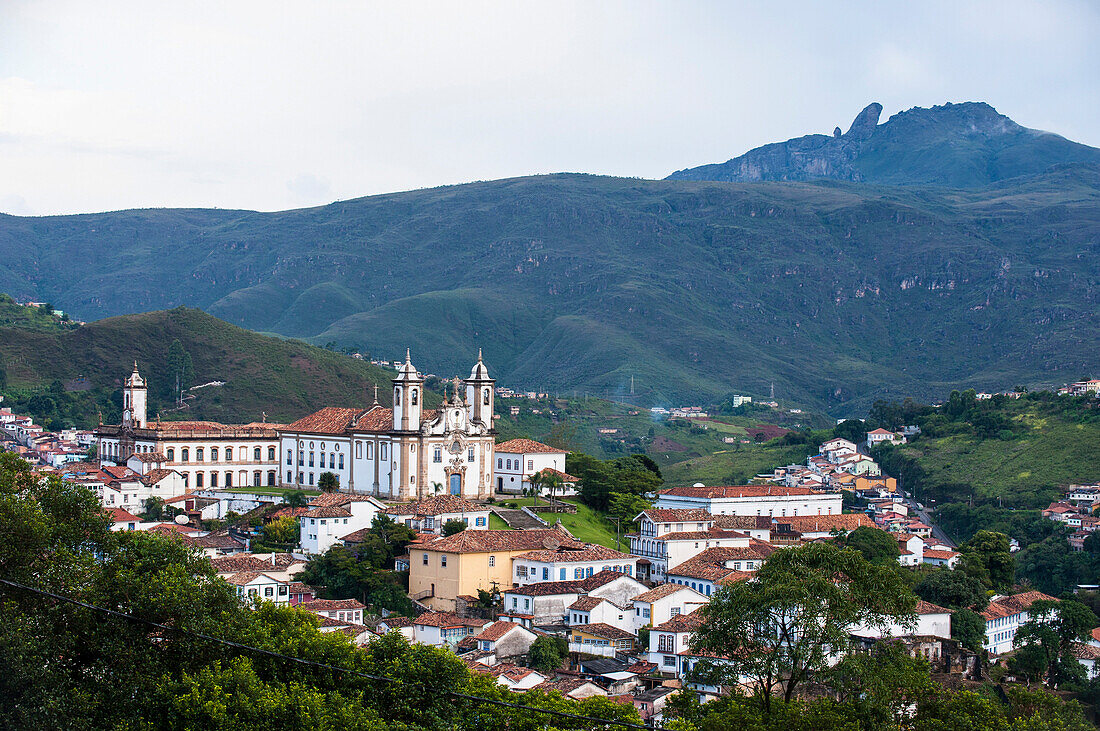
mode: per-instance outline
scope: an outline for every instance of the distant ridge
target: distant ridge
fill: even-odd
[[[1040,173],[1055,165],[1067,163],[1100,163],[1100,151],[1053,134],[1023,127],[984,102],[970,102],[922,108],[916,107],[892,116],[885,124],[878,125],[883,106],[872,102],[857,116],[845,134],[837,126],[832,135],[813,134],[759,147],[724,163],[705,165],[675,172],[667,179],[743,182],[831,179],[882,184],[929,184],[963,188],[978,187],[1009,178]]]

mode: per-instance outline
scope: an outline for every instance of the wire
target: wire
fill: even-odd
[[[597,718],[509,702],[451,691],[443,691],[400,679],[374,675],[350,669],[287,655],[189,630],[162,624],[127,613],[98,606],[72,598],[5,579],[0,579],[0,584],[54,599],[120,619],[203,640],[235,649],[293,662],[301,665],[340,672],[375,681],[401,684],[428,691],[441,692],[451,697],[544,714],[577,721],[585,721],[604,726],[612,726],[649,731],[660,731],[659,727],[641,725],[628,722]]]

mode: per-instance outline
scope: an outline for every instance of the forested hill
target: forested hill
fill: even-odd
[[[975,190],[875,186],[838,182],[736,184],[719,182],[651,181],[575,175],[522,178],[364,198],[317,208],[273,213],[215,210],[148,210],[42,218],[0,217],[0,292],[52,302],[81,320],[187,304],[248,328],[391,355],[411,346],[422,369],[442,374],[467,369],[481,346],[493,375],[503,383],[608,396],[627,392],[633,374],[638,403],[702,402],[735,391],[763,397],[768,392],[840,415],[862,414],[876,396],[933,397],[957,386],[1007,387],[1080,378],[1100,360],[1098,289],[1100,262],[1100,166],[1071,165]]]
[[[1070,163],[1100,164],[1100,151],[1054,134],[1021,126],[986,103],[970,102],[907,110],[894,115],[885,124],[877,124],[883,107],[875,102],[864,109],[843,134],[838,126],[831,135],[814,134],[759,147],[724,163],[705,165],[672,173],[669,179],[739,181],[832,179],[887,184],[977,187],[1014,177],[1040,174],[1055,165]]]
[[[150,387],[150,419],[161,413],[165,419],[204,419],[235,423],[258,421],[289,422],[324,406],[368,406],[373,399],[373,384],[380,384],[379,400],[389,404],[391,373],[352,358],[303,343],[253,333],[191,308],[109,318],[74,329],[54,332],[0,323],[0,394],[4,395],[4,405],[44,420],[52,427],[93,425],[99,412],[109,424],[120,420],[120,386],[136,360]],[[186,409],[176,410],[173,390],[177,366],[171,367],[173,342],[190,363],[183,386],[197,386],[215,381],[223,383],[194,389],[185,400]],[[430,403],[438,399],[434,394],[425,394]]]

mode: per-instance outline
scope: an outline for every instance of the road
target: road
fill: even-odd
[[[919,514],[924,522],[931,526],[932,530],[932,537],[937,542],[948,546],[953,549],[957,547],[956,545],[939,526],[935,524],[932,518],[932,511],[927,508],[921,510],[917,508],[917,501],[907,497],[906,502],[911,512]]]

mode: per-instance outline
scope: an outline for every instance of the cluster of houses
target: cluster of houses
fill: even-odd
[[[1063,499],[1052,503],[1042,511],[1043,517],[1062,523],[1073,531],[1067,538],[1072,551],[1084,551],[1084,544],[1088,536],[1100,528],[1100,517],[1093,514],[1100,505],[1100,484],[1097,485],[1072,485],[1066,489]]]
[[[855,442],[841,438],[834,438],[822,444],[817,454],[809,456],[804,465],[790,465],[778,468],[771,473],[757,476],[762,479],[791,487],[799,486],[817,490],[848,490],[864,497],[878,497],[897,493],[897,483],[895,478],[884,474],[877,462],[859,448]],[[877,443],[905,439],[901,435],[883,430],[876,430],[868,434],[868,443],[874,437]]]
[[[1058,389],[1058,395],[1086,396],[1100,397],[1100,379],[1089,379],[1065,385]]]
[[[689,406],[665,408],[659,407],[652,407],[649,411],[654,417],[665,418],[700,419],[708,418],[709,415],[705,408],[698,406]],[[751,397],[734,397],[737,399],[742,399],[742,403],[751,401]]]
[[[90,431],[69,429],[58,432],[52,432],[35,423],[32,417],[16,414],[9,408],[0,408],[0,450],[16,453],[30,464],[47,470],[59,468],[69,462],[82,460],[94,442],[94,433]]]

